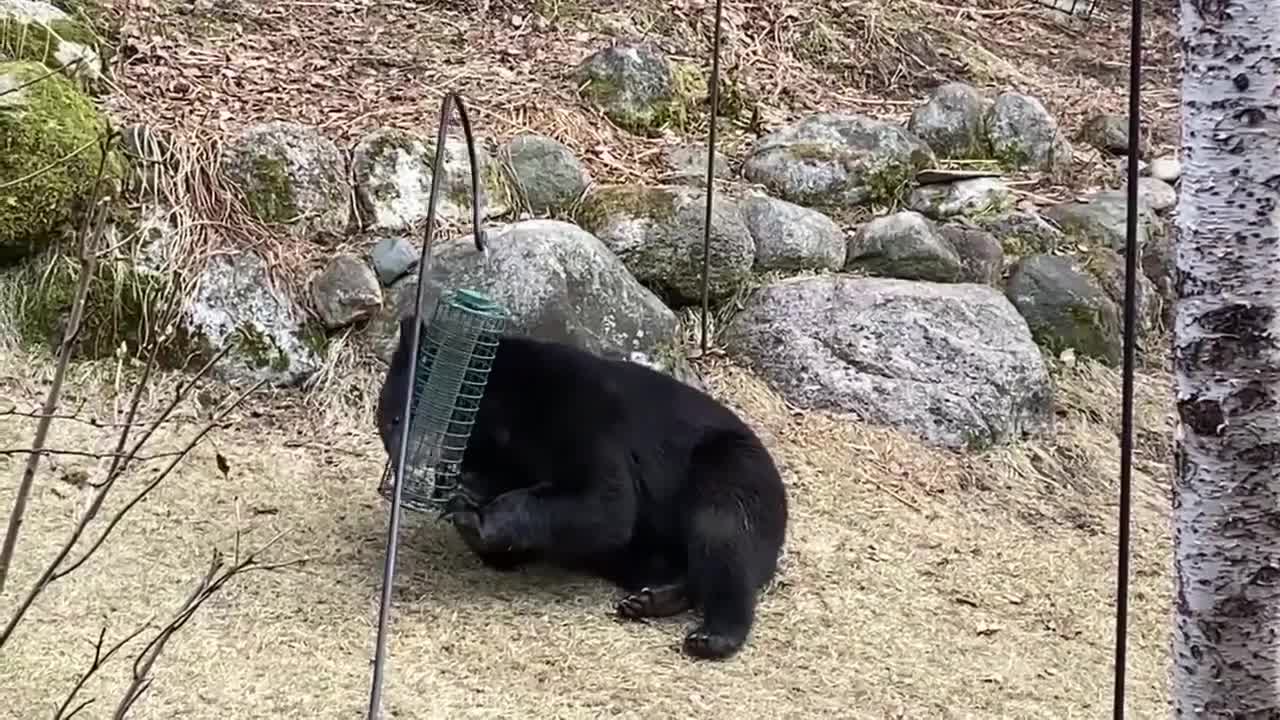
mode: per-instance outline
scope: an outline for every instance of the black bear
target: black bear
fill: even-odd
[[[564,344],[505,334],[500,343],[462,463],[462,492],[445,511],[470,549],[489,567],[508,570],[537,559],[603,577],[629,592],[615,607],[620,616],[631,619],[671,616],[692,608],[702,612],[702,622],[685,637],[683,651],[697,658],[727,658],[743,647],[753,625],[758,592],[774,575],[785,536],[788,510],[785,487],[773,459],[758,437],[733,411],[706,394],[660,372],[630,361],[605,358]],[[378,424],[384,447],[392,459],[400,437],[399,418],[410,369],[411,316],[401,319],[400,336],[377,405]]]

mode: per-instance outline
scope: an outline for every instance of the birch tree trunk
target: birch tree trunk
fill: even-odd
[[[1175,571],[1172,689],[1174,718],[1280,718],[1280,0],[1182,0],[1182,173],[1176,254],[1179,300],[1176,311],[1174,346],[1179,422],[1175,449],[1174,519]]]

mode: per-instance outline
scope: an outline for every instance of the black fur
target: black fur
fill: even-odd
[[[785,535],[788,508],[784,486],[772,458],[753,431],[729,409],[701,391],[639,364],[600,357],[567,345],[507,335],[501,342],[463,462],[463,484],[476,502],[455,500],[449,509],[453,524],[469,547],[489,566],[507,570],[537,559],[603,576],[631,593],[617,604],[618,615],[633,619],[674,615],[691,608],[702,612],[702,622],[685,637],[684,652],[696,657],[730,657],[743,646],[753,625],[758,590],[773,577]],[[408,348],[413,318],[405,318],[378,405],[379,432],[389,455],[399,442],[398,420],[411,364]]]

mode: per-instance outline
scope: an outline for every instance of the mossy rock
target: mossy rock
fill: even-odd
[[[616,45],[599,50],[587,58],[574,73],[573,79],[583,99],[601,109],[611,121],[626,130],[642,136],[658,136],[665,127],[681,130],[688,126],[691,112],[706,95],[707,84],[699,69],[692,65],[674,64],[658,48],[646,43]]]
[[[125,256],[108,256],[97,261],[88,289],[75,349],[77,358],[98,359],[113,356],[122,345],[129,356],[140,356],[164,329],[157,325],[178,280],[175,276],[141,269]],[[5,282],[6,313],[11,316],[20,341],[32,347],[42,346],[56,350],[67,330],[82,268],[79,258],[51,251],[16,269]],[[162,348],[159,359],[166,366],[179,366],[185,349],[183,338],[174,338]]]
[[[60,225],[72,218],[77,207],[89,199],[102,158],[100,140],[106,137],[109,127],[90,100],[69,80],[32,61],[0,62],[0,262],[11,261],[36,254],[49,245]],[[124,164],[117,155],[110,156],[104,174],[108,192],[123,178]]]
[[[102,79],[105,67],[105,57],[110,51],[109,47],[91,28],[89,24],[48,3],[30,0],[0,0],[0,58],[12,60],[28,60],[40,63],[52,70],[59,70],[67,76],[82,82],[85,89],[96,88]]]

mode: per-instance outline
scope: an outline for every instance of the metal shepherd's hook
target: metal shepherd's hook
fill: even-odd
[[[454,92],[446,92],[441,102],[424,241],[417,274],[417,294],[412,312],[420,321],[412,323],[412,338],[410,344],[411,370],[410,379],[417,376],[421,335],[421,315],[431,250],[435,232],[436,208],[443,177],[443,160],[452,107],[456,106],[467,146],[473,202],[472,215],[474,244],[478,251],[485,252],[486,244],[481,224],[481,210],[483,203],[479,180],[479,171],[471,125],[462,97]],[[408,382],[400,413],[399,440],[396,446],[397,462],[393,465],[394,479],[390,517],[387,534],[387,550],[384,564],[371,689],[367,718],[373,720],[379,718],[386,654],[387,628],[398,545],[399,523],[401,512],[403,479],[412,414],[413,382]]]

